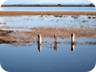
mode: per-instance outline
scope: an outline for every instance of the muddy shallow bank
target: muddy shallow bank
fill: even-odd
[[[12,15],[14,16],[0,16],[0,34],[1,44],[2,42],[5,43],[18,43],[19,41],[26,43],[30,43],[30,41],[33,42],[35,41],[39,33],[40,34],[41,34],[43,38],[54,38],[54,34],[59,38],[64,39],[62,38],[70,37],[73,32],[76,36],[77,37],[96,37],[96,23],[95,25],[96,21],[96,16],[94,15],[33,15],[27,16],[29,15],[20,16],[16,16]],[[85,42],[91,44],[95,44],[96,42],[91,41],[89,42]],[[67,42],[71,43],[68,41],[67,41]]]
[[[65,28],[67,27],[63,28],[65,27],[34,27],[29,29],[31,30],[29,31],[23,31],[15,30],[17,31],[7,30],[0,30],[0,41],[1,45],[3,43],[8,44],[12,44],[23,45],[21,44],[25,45],[29,44],[30,45],[35,44],[33,43],[38,42],[38,34],[41,34],[43,39],[43,43],[47,44],[49,42],[50,45],[51,41],[53,45],[54,43],[54,38],[55,40],[54,35],[55,34],[58,40],[58,43],[63,43],[67,44],[66,43],[70,44],[71,42],[70,37],[71,39],[71,35],[73,32],[76,36],[76,40],[77,38],[76,44],[85,44],[96,45],[96,34],[95,30],[96,32],[96,27],[93,28],[92,26],[92,28],[86,27],[74,28],[76,27]],[[82,42],[83,40],[84,37],[84,42]],[[86,41],[87,40],[89,41]]]
[[[14,31],[10,30],[0,30],[1,32],[0,31],[1,35],[5,33],[6,34],[10,33],[11,31],[11,34],[20,33],[20,34],[24,33],[29,36],[30,35],[37,36],[38,34],[42,34],[43,37],[53,37],[55,33],[58,37],[69,37],[72,33],[76,34],[77,37],[85,37],[92,36],[96,36],[96,27],[85,27],[87,26],[83,27],[85,26],[82,26],[78,27],[30,27],[28,31],[22,31],[16,30],[17,31],[12,30]],[[12,29],[16,28],[21,29],[26,28],[22,26],[23,27],[12,27],[8,26],[10,27],[7,26],[3,28],[9,29],[12,28],[10,29],[14,28]]]
[[[3,15],[7,16],[11,16],[22,15],[96,15],[96,12],[73,12],[69,11],[71,12],[62,11],[64,12],[60,11],[0,11],[0,16],[5,16]]]

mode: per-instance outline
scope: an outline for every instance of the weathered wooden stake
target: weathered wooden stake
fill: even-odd
[[[75,44],[75,34],[73,34],[75,33],[71,34],[71,44]]]
[[[42,38],[41,34],[38,34],[38,43],[41,44],[42,44]]]
[[[41,52],[42,50],[42,38],[41,34],[38,34],[38,51]]]
[[[75,43],[76,45],[75,38],[75,34],[73,34],[75,33],[71,34],[71,51],[74,51],[75,49]]]
[[[54,42],[57,43],[58,41],[57,35],[55,33],[54,35]]]

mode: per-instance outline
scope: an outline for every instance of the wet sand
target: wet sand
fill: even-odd
[[[0,34],[1,32],[0,36],[4,36],[5,34],[5,36],[11,34],[9,35],[16,36],[15,34],[17,34],[18,36],[18,34],[22,35],[22,33],[29,36],[37,36],[38,34],[42,34],[43,37],[54,37],[54,34],[58,35],[57,36],[62,38],[63,37],[71,37],[69,36],[73,33],[76,34],[77,37],[83,37],[96,36],[96,27],[87,27],[83,26],[77,27],[70,26],[72,27],[32,27],[27,31],[22,31],[18,30],[14,31],[14,29],[12,30],[9,29],[14,27],[8,27],[8,26],[4,28],[8,29],[10,30],[0,30]],[[24,28],[22,27],[21,27],[22,29]],[[17,29],[19,29],[18,27]]]
[[[0,11],[0,16],[10,16],[23,15],[96,15],[96,12],[67,12],[61,11],[63,12],[59,11]]]
[[[55,34],[57,38],[65,39],[66,37],[70,37],[73,32],[76,36],[76,38],[83,37],[94,37],[95,39],[96,35],[96,27],[91,27],[93,28],[89,27],[91,28],[87,27],[78,27],[80,28],[73,27],[67,28],[69,27],[34,27],[29,30],[31,31],[23,31],[15,30],[17,31],[7,30],[0,30],[0,43],[12,44],[16,44],[15,43],[20,45],[23,44],[25,45],[29,43],[30,44],[31,43],[32,44],[38,40],[37,38],[39,33],[40,34],[41,34],[43,38],[46,38],[44,39],[49,38],[54,38],[54,36]],[[93,46],[93,44],[96,45],[96,40],[95,42],[93,41],[85,41],[84,44],[92,44]],[[69,39],[68,41],[65,41],[65,43],[70,43]],[[75,43],[82,44],[83,44],[82,42],[80,43],[81,42],[77,42]],[[60,44],[60,41],[59,42]],[[62,41],[61,42],[62,44]]]

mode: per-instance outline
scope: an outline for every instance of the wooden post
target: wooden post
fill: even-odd
[[[41,44],[42,44],[42,38],[41,34],[38,34],[38,43]]]
[[[57,43],[58,41],[57,36],[58,35],[54,34],[54,42]]]
[[[71,44],[75,44],[75,34],[73,34],[75,33],[71,34]]]
[[[41,34],[38,34],[38,51],[41,52],[42,50],[42,38]]]
[[[71,34],[71,51],[74,51],[75,49],[75,43],[76,45],[75,38],[75,34],[73,34],[75,33]]]

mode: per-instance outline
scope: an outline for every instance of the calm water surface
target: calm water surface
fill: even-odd
[[[77,11],[90,12],[96,12],[96,8],[94,7],[2,7],[1,6],[0,11]]]
[[[69,43],[61,43],[57,44],[57,48],[54,48],[54,44],[50,38],[47,40],[48,44],[47,45],[43,43],[42,47],[42,51],[40,52],[38,51],[38,47],[37,43],[35,43],[32,45],[20,45],[4,44],[0,44],[0,62],[2,67],[6,70],[10,72],[50,72],[48,71],[53,72],[87,72],[91,70],[95,66],[96,60],[96,56],[95,58],[96,52],[96,45],[86,44],[85,45],[84,40],[88,40],[89,41],[94,40],[96,43],[96,37],[91,38],[93,37],[86,38],[87,37],[83,38],[77,38],[78,42],[80,39],[82,44],[78,43],[77,43],[75,47],[75,51],[71,51],[71,44]],[[61,41],[65,40],[65,42],[68,38],[64,39]],[[49,47],[51,46],[53,45],[53,47]]]
[[[55,16],[57,15],[37,15],[33,16],[35,15],[31,16],[33,15],[29,16],[25,15],[26,16],[0,16],[0,25],[3,26],[18,27],[22,26],[26,28],[27,26],[28,28],[35,27],[42,27],[42,26],[46,27],[50,26],[49,27],[53,26],[51,27],[78,27],[82,26],[89,27],[96,27],[96,16],[94,15],[61,15],[63,16],[59,15]]]

